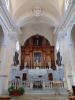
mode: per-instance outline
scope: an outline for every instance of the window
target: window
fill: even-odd
[[[70,2],[70,0],[65,0],[65,10],[67,10],[69,6]]]
[[[16,45],[16,50],[19,51],[19,42],[17,40]]]
[[[7,10],[9,10],[9,0],[5,0],[5,5],[6,3]]]
[[[56,49],[58,52],[59,50],[59,42],[57,40]]]

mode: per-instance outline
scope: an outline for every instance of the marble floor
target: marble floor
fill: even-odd
[[[56,95],[44,94],[25,94],[25,95],[15,98],[10,99],[13,100],[69,100],[67,96],[61,95]]]

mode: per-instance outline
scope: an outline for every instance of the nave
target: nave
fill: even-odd
[[[13,96],[11,95],[18,93],[17,98],[16,96],[15,100],[25,99],[30,100],[30,98],[33,100],[37,99],[38,100],[46,100],[44,99],[51,100],[67,100],[70,94],[70,100],[75,99],[75,0],[0,0],[0,100],[2,95],[5,98],[6,95],[9,99]],[[21,93],[19,89],[23,89],[23,96]],[[9,89],[10,87],[13,87],[12,93]],[[18,97],[18,95],[22,95],[22,96]]]

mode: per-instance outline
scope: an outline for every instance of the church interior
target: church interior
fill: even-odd
[[[41,100],[75,100],[75,0],[0,0],[0,100],[36,100],[34,99]]]

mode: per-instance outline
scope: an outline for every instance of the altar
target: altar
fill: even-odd
[[[42,89],[43,87],[43,82],[41,81],[34,81],[33,84],[33,89]]]
[[[48,79],[48,74],[47,69],[39,69],[39,67],[35,68],[37,69],[29,69],[28,72],[28,80],[31,81],[47,81]]]
[[[50,69],[52,68],[47,69],[36,67],[38,68],[33,69],[23,68],[25,69],[21,70],[17,67],[12,66],[11,68],[10,75],[10,80],[15,80],[17,75],[18,76],[19,76],[21,81],[30,81],[28,82],[41,81],[46,82],[55,80],[56,82],[57,80],[60,81],[60,80],[63,81],[64,77],[64,68],[62,67],[56,70]]]
[[[36,67],[38,68],[32,69],[25,68],[22,70],[18,69],[18,67],[16,67],[12,66],[11,72],[9,85],[10,84],[14,84],[12,85],[17,86],[15,85],[16,83],[16,77],[18,76],[19,77],[18,81],[19,85],[23,85],[23,87],[33,89],[39,89],[50,88],[54,88],[54,86],[56,86],[62,88],[64,87],[64,83],[63,80],[64,76],[62,75],[64,75],[63,71],[63,67],[56,70],[50,69],[52,68],[47,69]]]

